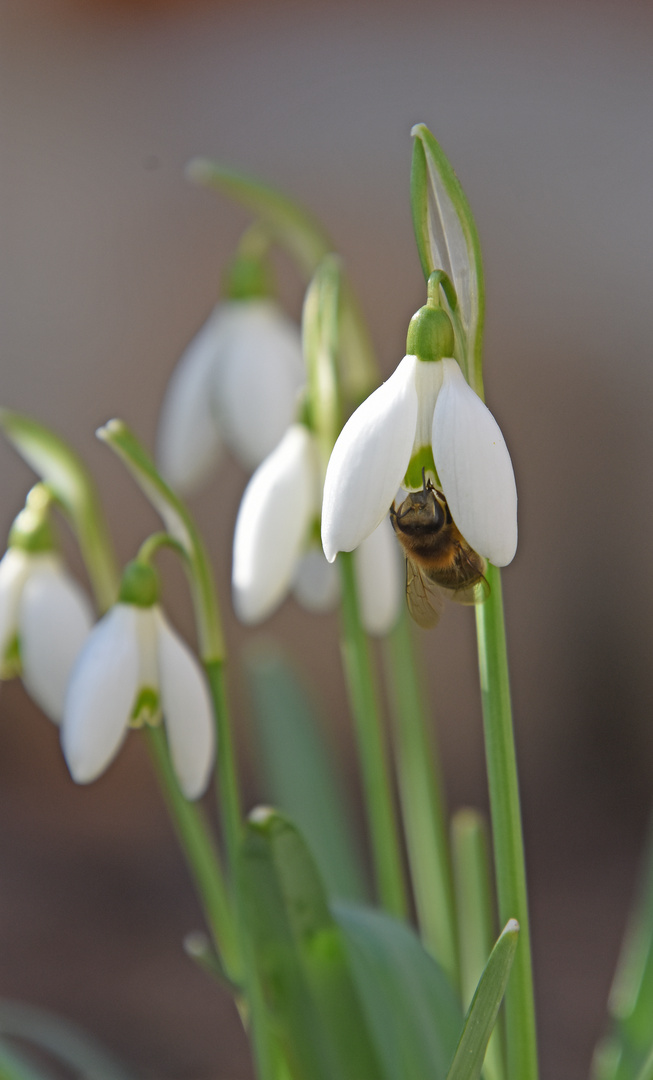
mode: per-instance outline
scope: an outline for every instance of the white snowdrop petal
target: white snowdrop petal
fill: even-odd
[[[418,361],[415,366],[415,383],[418,401],[418,410],[415,437],[413,448],[413,454],[424,447],[431,447],[434,410],[437,398],[442,385],[443,373],[443,365],[439,362]]]
[[[151,611],[126,604],[117,604],[97,624],[90,634],[74,666],[66,694],[61,732],[62,749],[73,778],[78,783],[90,783],[103,772],[114,758],[124,739],[139,686],[139,622],[144,617],[151,617]]]
[[[296,567],[292,588],[296,599],[310,613],[324,613],[332,610],[337,603],[340,593],[340,580],[337,568],[334,564],[327,562],[321,547],[313,546],[301,556]]]
[[[364,627],[369,634],[380,636],[389,632],[398,619],[405,592],[405,563],[388,516],[380,524],[361,544],[354,553],[357,589],[361,617]]]
[[[268,617],[281,602],[288,591],[314,515],[317,511],[315,503],[315,453],[310,434],[303,425],[293,425],[276,448],[254,473],[244,493],[235,526],[232,579],[235,612],[244,623],[255,623]]]
[[[299,391],[306,381],[299,329],[272,301],[266,300],[231,302],[232,314],[225,350],[216,372],[216,405],[225,439],[234,455],[249,470],[255,469],[276,446],[295,418]]]
[[[73,666],[91,630],[94,619],[90,602],[81,587],[61,568],[51,567],[32,573],[25,585],[20,603],[18,628],[24,683],[31,696],[52,720],[58,723],[62,720],[66,690]]]
[[[0,561],[0,665],[17,629],[18,611],[21,594],[30,571],[30,556],[22,550],[15,548],[9,548]]]
[[[228,327],[229,320],[222,306],[218,306],[184,352],[172,374],[162,406],[157,437],[157,460],[160,471],[173,488],[185,492],[194,490],[204,482],[219,460],[221,449],[221,440],[213,400],[215,372]]]
[[[493,416],[467,383],[455,360],[442,360],[444,371],[443,385],[436,403],[433,422],[433,450],[435,463],[454,521],[469,544],[479,553],[498,566],[508,565],[514,557],[517,543],[517,495],[511,459],[503,436]]]
[[[168,742],[174,769],[182,791],[188,799],[195,799],[204,793],[209,781],[215,758],[215,733],[211,701],[205,677],[197,659],[188,647],[170,626],[161,613],[157,611],[157,650],[161,699]]]
[[[336,443],[327,468],[322,513],[322,540],[326,557],[331,563],[339,551],[351,551],[376,528],[387,513],[408,466],[415,438],[418,403],[415,381],[416,356],[406,356],[389,379],[366,399],[346,423]]]

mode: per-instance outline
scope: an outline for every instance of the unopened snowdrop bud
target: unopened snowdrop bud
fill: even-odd
[[[30,493],[26,508],[18,516],[11,530],[9,548],[0,562],[0,677],[4,679],[20,674],[30,695],[50,718],[58,723],[62,717],[67,682],[74,663],[89,633],[94,620],[90,602],[81,588],[66,571],[61,559],[54,549],[52,532],[47,516],[47,495],[41,506],[41,492],[36,488]]]
[[[279,444],[255,472],[245,490],[237,518],[234,539],[232,582],[234,607],[239,618],[244,622],[252,624],[263,620],[272,614],[288,593],[300,558],[307,544],[312,523],[318,512],[318,470],[313,437],[303,424],[295,424],[290,427]]]
[[[136,560],[127,567],[122,584],[119,602],[100,620],[90,635],[73,670],[66,697],[61,737],[64,755],[75,782],[88,783],[100,776],[114,759],[130,726],[138,727],[144,723],[157,724],[163,716],[172,762],[184,796],[193,800],[205,792],[215,757],[215,738],[211,703],[206,681],[197,659],[167,622],[157,602],[159,591],[157,574],[150,566]]]
[[[298,395],[305,381],[299,330],[270,297],[265,268],[258,259],[237,257],[231,268],[226,289],[227,299],[218,305],[183,354],[171,379],[163,404],[158,433],[158,461],[161,472],[174,488],[187,492],[202,485],[219,459],[223,442],[246,469],[253,470],[271,452],[295,417]]]

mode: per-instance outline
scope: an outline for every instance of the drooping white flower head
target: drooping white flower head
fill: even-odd
[[[223,441],[246,469],[253,470],[277,444],[295,416],[298,395],[305,381],[299,330],[271,299],[251,298],[223,302],[217,306],[182,356],[171,378],[163,404],[158,433],[158,462],[162,474],[175,489],[188,491],[201,485],[219,460]]]
[[[418,312],[412,323],[427,311],[420,333],[409,333],[409,340],[417,349],[405,356],[391,377],[367,398],[346,423],[336,443],[326,471],[322,517],[322,539],[326,557],[332,562],[338,551],[354,550],[377,526],[388,511],[412,464],[432,460],[455,524],[473,549],[499,567],[508,564],[514,556],[517,542],[517,496],[511,460],[502,434],[492,414],[466,381],[457,361],[446,354],[453,349],[453,334],[447,338],[444,311],[427,307]],[[435,346],[429,350],[428,336],[435,339]],[[418,468],[417,483],[408,487],[422,486]]]
[[[256,470],[246,487],[237,517],[234,538],[232,581],[233,598],[236,614],[243,622],[251,624],[259,622],[271,615],[288,593],[301,556],[307,548],[311,526],[319,509],[318,466],[313,437],[303,424],[294,424],[288,430],[276,448]]]
[[[240,620],[252,625],[272,615],[291,590],[299,602],[311,612],[326,612],[333,608],[339,597],[339,577],[335,568],[327,562],[315,539],[322,485],[322,474],[314,435],[302,424],[294,424],[288,431],[278,446],[253,474],[243,496],[237,519],[234,540],[232,583],[234,607]],[[401,601],[400,570],[396,561],[397,545],[389,523],[385,521],[378,537],[370,537],[368,546],[359,553],[357,569],[363,622],[369,633],[386,633],[397,618]]]
[[[173,765],[182,791],[188,799],[198,798],[206,790],[215,758],[215,734],[210,696],[204,675],[195,656],[168,623],[157,602],[147,605],[120,601],[94,627],[73,669],[66,697],[61,734],[62,748],[73,779],[79,783],[88,783],[100,776],[114,759],[130,727],[156,722],[163,717]]]
[[[51,720],[59,724],[62,717],[67,683],[74,663],[91,629],[94,620],[91,605],[83,590],[66,571],[61,558],[52,551],[31,553],[18,547],[10,547],[0,562],[0,676],[5,679],[20,672],[27,691]]]

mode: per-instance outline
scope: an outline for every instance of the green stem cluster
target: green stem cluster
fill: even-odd
[[[404,825],[418,921],[424,943],[448,974],[455,987],[460,982],[457,942],[457,931],[446,819],[439,762],[434,740],[429,729],[421,677],[416,660],[415,642],[405,605],[386,645],[387,664],[393,697],[395,748]]]
[[[387,911],[404,919],[407,913],[407,899],[402,864],[398,831],[380,709],[375,683],[370,647],[360,620],[352,553],[340,553],[339,558],[342,583],[342,597],[343,659],[351,707],[355,723],[376,878],[379,897]]]

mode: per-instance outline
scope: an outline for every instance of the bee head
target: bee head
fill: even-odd
[[[447,505],[437,497],[439,494],[430,482],[425,482],[422,490],[410,493],[398,508],[393,507],[391,511],[391,520],[396,531],[408,533],[416,533],[427,532],[432,534],[442,529],[447,520]]]

